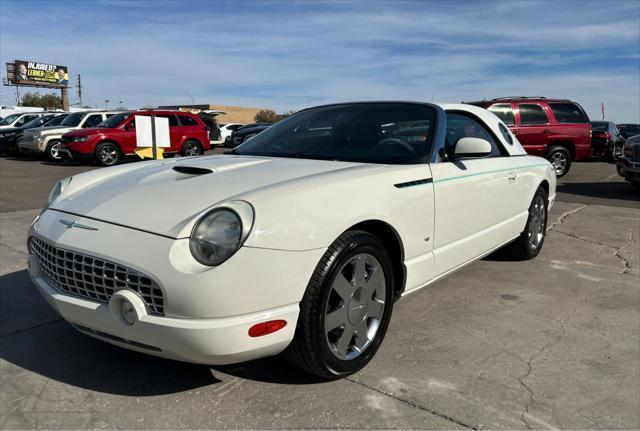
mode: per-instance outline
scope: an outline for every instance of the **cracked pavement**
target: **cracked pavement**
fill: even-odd
[[[636,192],[629,186],[629,199],[624,202],[624,184],[609,175],[615,167],[602,163],[574,164],[567,185],[576,178],[586,178],[591,182],[612,183],[612,199],[601,195],[606,186],[598,186],[598,196],[560,193],[549,219],[548,236],[541,254],[531,262],[506,261],[498,252],[397,303],[387,337],[375,359],[362,371],[338,382],[322,382],[302,373],[278,357],[225,367],[208,367],[170,361],[130,352],[84,336],[59,319],[34,289],[25,271],[26,231],[50,185],[43,182],[34,193],[19,190],[17,167],[32,164],[33,177],[51,167],[43,164],[0,159],[0,190],[3,195],[0,200],[0,284],[0,428],[126,428],[130,429],[223,428],[370,428],[470,429],[640,428],[640,209]],[[72,166],[55,169],[74,171]]]

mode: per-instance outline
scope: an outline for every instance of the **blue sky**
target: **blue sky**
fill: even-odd
[[[280,112],[324,103],[352,100],[409,100],[454,102],[511,95],[537,95],[574,99],[583,105],[592,119],[600,119],[600,102],[605,101],[607,118],[617,122],[640,122],[640,1],[460,1],[424,1],[314,2],[260,1],[215,2],[211,1],[24,1],[0,0],[0,61],[31,60],[67,65],[72,76],[81,72],[84,85],[83,102],[104,107],[104,100],[121,101],[130,108],[148,105],[192,103],[187,91],[193,95],[196,102],[272,108]],[[15,104],[14,87],[0,87],[1,104]],[[78,101],[74,90],[70,91],[71,102]]]

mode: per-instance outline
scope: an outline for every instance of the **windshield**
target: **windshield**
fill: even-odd
[[[67,115],[60,115],[54,117],[45,123],[44,126],[56,126],[60,124],[65,119]]]
[[[74,127],[79,125],[81,121],[85,114],[81,113],[74,113],[76,114],[71,114],[66,117],[60,124],[60,125]]]
[[[640,125],[635,125],[631,124],[629,125],[620,125],[618,128],[620,132],[624,137],[628,137],[640,134]]]
[[[19,117],[23,114],[13,114],[6,117],[0,121],[0,125],[9,125]]]
[[[115,128],[132,115],[131,113],[119,113],[121,114],[117,114],[110,117],[104,121],[97,125],[97,127],[114,128]]]
[[[608,129],[608,122],[596,121],[593,122],[592,123],[591,122],[593,131],[607,131]]]
[[[25,129],[33,128],[37,127],[41,127],[50,117],[39,117],[23,125],[22,128]]]
[[[405,103],[354,103],[328,106],[310,109],[298,113],[270,127],[235,149],[233,154],[275,157],[286,157],[389,164],[407,164],[424,163],[430,150],[435,118],[435,111],[427,105]]]

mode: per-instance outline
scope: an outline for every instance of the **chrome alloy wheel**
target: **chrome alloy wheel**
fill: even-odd
[[[200,152],[198,144],[194,142],[189,142],[185,144],[183,152],[184,156],[196,156],[200,154]]]
[[[532,249],[536,250],[544,238],[546,223],[546,216],[545,205],[543,197],[539,195],[537,195],[534,200],[531,207],[528,225],[527,229],[528,241]]]
[[[343,265],[332,284],[327,300],[324,319],[325,333],[331,352],[338,358],[342,360],[352,360],[360,356],[367,348],[374,339],[383,317],[385,307],[386,283],[383,267],[372,254],[362,253],[356,255]]]
[[[552,154],[550,158],[550,161],[554,168],[556,175],[560,175],[564,173],[568,164],[568,160],[566,154],[559,151]]]
[[[51,158],[58,160],[61,159],[60,151],[60,147],[61,143],[59,142],[54,144],[53,144],[50,149],[50,154]]]
[[[106,144],[101,147],[98,156],[101,162],[105,165],[110,165],[117,161],[118,153],[117,155],[117,150],[115,146],[111,144]]]

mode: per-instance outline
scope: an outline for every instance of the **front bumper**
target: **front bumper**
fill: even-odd
[[[34,254],[28,254],[29,272],[37,288],[48,302],[61,316],[83,332],[122,347],[167,358],[206,364],[224,364],[240,362],[279,353],[293,340],[299,310],[298,306],[310,277],[324,250],[290,252],[244,247],[220,267],[205,269],[189,266],[183,253],[188,247],[188,240],[176,240],[47,209],[33,224],[29,234],[58,247],[112,261],[140,271],[157,281],[164,295],[164,317],[148,313],[141,299],[128,289],[117,290],[108,303],[68,294],[55,287],[44,274]],[[131,297],[138,314],[132,326],[125,323],[112,302],[122,294]],[[248,329],[257,323],[282,318],[288,325],[275,333],[255,338],[248,337]],[[96,229],[92,231],[64,226],[60,220],[73,220]]]
[[[619,157],[617,161],[617,167],[619,174],[623,177],[628,181],[636,181],[640,182],[640,161],[636,161],[630,160],[625,157]]]
[[[45,151],[48,138],[42,138],[42,137],[37,140],[36,141],[31,133],[25,133],[22,140],[18,144],[18,150],[22,153],[37,154],[41,154]]]

